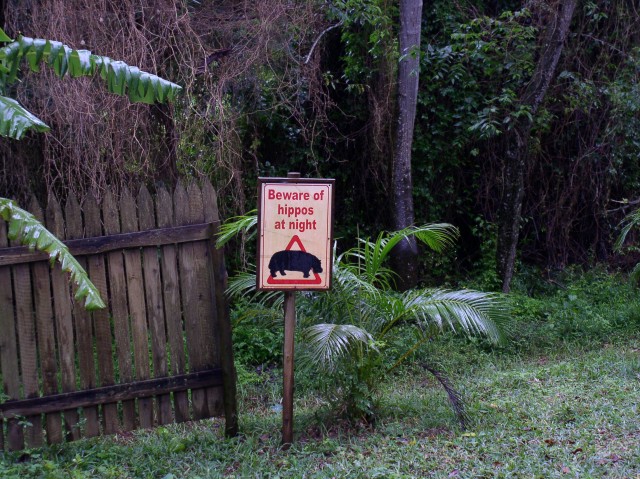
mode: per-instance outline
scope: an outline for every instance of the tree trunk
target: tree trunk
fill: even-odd
[[[502,281],[503,292],[509,292],[514,270],[521,219],[522,206],[525,190],[524,178],[529,156],[528,148],[532,122],[528,120],[523,120],[513,128],[505,139],[505,162],[504,187],[498,221],[497,258],[497,271]],[[545,31],[540,55],[531,80],[527,85],[521,97],[521,104],[528,106],[532,117],[534,117],[543,101],[553,77],[569,31],[577,0],[558,0]]]
[[[422,10],[422,0],[400,0],[400,31],[399,35],[400,53],[398,72],[398,120],[392,170],[393,223],[396,231],[414,224],[414,214],[412,190],[411,155],[417,100],[420,60],[419,56]],[[398,288],[404,290],[416,286],[418,269],[418,251],[415,238],[402,240],[393,251],[394,269],[398,275]]]

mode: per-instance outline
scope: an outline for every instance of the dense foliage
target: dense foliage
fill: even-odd
[[[53,129],[43,137],[29,136],[25,144],[4,144],[5,168],[0,185],[7,195],[25,199],[32,190],[43,198],[49,191],[82,193],[91,190],[99,199],[105,185],[137,187],[140,183],[173,183],[181,176],[209,176],[221,193],[223,213],[244,213],[255,204],[255,177],[301,171],[304,176],[334,177],[337,181],[337,236],[355,239],[359,230],[369,233],[389,228],[390,162],[396,121],[397,5],[384,0],[306,1],[294,7],[287,2],[162,2],[153,8],[137,8],[132,1],[110,6],[48,0],[31,9],[32,1],[3,4],[7,32],[56,38],[76,48],[112,46],[105,53],[151,70],[185,86],[185,96],[174,106],[130,106],[102,94],[91,82],[65,83],[46,75],[26,75],[13,92]],[[416,224],[442,219],[461,228],[456,267],[489,269],[494,255],[496,223],[504,173],[505,138],[519,119],[532,117],[531,161],[526,172],[521,259],[554,269],[578,262],[611,261],[616,226],[629,211],[640,188],[638,157],[638,29],[634,2],[580,2],[548,94],[533,118],[520,97],[532,75],[552,2],[495,2],[468,0],[461,2],[436,1],[425,6],[423,14],[419,102],[413,148],[413,166]],[[428,262],[421,272],[424,279],[448,272]]]

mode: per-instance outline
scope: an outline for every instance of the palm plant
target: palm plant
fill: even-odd
[[[631,230],[640,226],[640,208],[626,215],[622,223],[622,230],[614,245],[614,250],[621,251],[626,240]],[[631,281],[636,285],[640,285],[640,263],[637,263],[630,274]]]
[[[391,251],[403,239],[413,236],[438,253],[454,243],[458,235],[457,229],[448,224],[431,224],[390,233],[381,233],[375,240],[359,239],[357,246],[339,255],[334,253],[332,290],[324,293],[304,293],[298,302],[298,318],[301,334],[302,356],[307,363],[330,375],[334,384],[340,391],[344,409],[349,417],[372,421],[375,417],[375,402],[377,387],[383,378],[405,361],[426,342],[446,328],[468,335],[483,335],[495,343],[501,340],[500,326],[507,318],[499,295],[468,290],[416,289],[404,292],[395,291],[395,274],[387,265]],[[432,373],[444,387],[463,426],[465,417],[461,399],[444,374],[430,364],[423,364],[424,368]],[[230,281],[230,294],[246,296],[254,294],[255,276],[245,272]],[[390,346],[402,327],[413,329],[413,342],[398,353]],[[268,307],[275,298],[271,291],[269,298],[256,294],[257,302]],[[241,229],[250,223],[245,219],[229,224],[227,231],[235,226]]]
[[[436,252],[453,243],[459,233],[449,224],[431,224],[390,233],[381,233],[375,241],[360,239],[357,246],[336,257],[334,269],[334,288],[329,294],[316,296],[312,301],[302,302],[305,309],[304,321],[311,323],[302,328],[303,341],[309,361],[342,380],[344,404],[349,416],[363,418],[369,421],[374,418],[374,401],[377,387],[382,379],[406,360],[427,341],[446,328],[469,335],[482,335],[497,343],[501,338],[499,325],[506,317],[498,297],[494,294],[468,290],[418,289],[402,292],[394,291],[395,275],[386,265],[393,247],[405,237],[414,236]],[[465,416],[460,396],[451,386],[445,375],[430,364],[423,364],[424,368],[435,375],[447,392],[457,415],[463,424]],[[398,353],[390,347],[400,328],[411,328],[414,340]]]

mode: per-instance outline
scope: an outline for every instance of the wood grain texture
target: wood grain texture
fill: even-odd
[[[179,245],[180,286],[183,303],[183,307],[187,348],[189,357],[189,372],[205,369],[207,356],[205,349],[206,335],[202,328],[200,318],[204,310],[202,302],[208,299],[202,297],[202,286],[198,262],[203,258],[193,242]],[[202,216],[202,202],[200,192],[194,193],[192,188],[188,193],[182,185],[178,183],[174,195],[174,207],[176,222],[183,224],[194,222],[193,218]],[[192,397],[194,420],[209,417],[206,390],[192,390]]]
[[[36,332],[38,339],[38,349],[40,360],[40,371],[43,395],[52,395],[58,393],[58,366],[55,337],[54,318],[51,291],[50,268],[48,262],[37,262],[32,265],[36,327]],[[62,428],[62,415],[58,412],[53,412],[46,415],[45,419],[47,440],[50,444],[63,442]],[[34,197],[30,205],[29,210],[38,221],[44,222],[44,213]]]
[[[90,276],[108,307],[91,313],[74,302],[69,277],[57,264],[51,269],[47,256],[8,244],[5,224],[0,222],[0,367],[4,391],[11,398],[0,405],[0,448],[20,449],[26,446],[39,446],[44,440],[41,421],[46,418],[46,437],[50,443],[144,427],[207,417],[225,412],[227,436],[237,433],[237,415],[235,407],[235,377],[231,344],[224,344],[226,334],[230,340],[229,311],[224,295],[226,276],[222,252],[215,249],[214,234],[219,226],[216,193],[209,182],[201,189],[191,183],[186,189],[179,184],[173,196],[164,188],[159,188],[155,200],[146,188],[141,188],[136,200],[126,190],[119,201],[107,191],[101,207],[93,196],[86,197],[81,208],[76,198],[70,195],[63,209],[55,199],[50,199],[44,216],[47,228],[66,243]],[[34,199],[29,207],[37,218],[43,219],[43,211]],[[25,428],[22,415],[33,425]]]
[[[164,311],[162,285],[162,280],[158,255],[158,247],[146,247],[142,249],[147,318],[149,327],[154,377],[166,377],[168,373],[167,350],[167,341],[164,318]],[[156,228],[155,212],[152,198],[147,188],[143,186],[138,193],[138,204],[139,224],[140,230],[149,230]],[[171,405],[171,399],[169,394],[162,394],[156,398],[158,407],[158,424],[167,424],[173,421]]]
[[[15,297],[16,315],[22,389],[22,397],[31,398],[38,396],[38,380],[37,357],[35,329],[35,321],[33,316],[31,278],[29,264],[14,265],[13,278],[13,285]],[[25,443],[27,447],[39,447],[42,443],[42,427],[40,414],[26,417],[24,429]]]
[[[224,250],[216,248],[215,243],[220,222],[216,193],[210,182],[206,181],[202,187],[203,201],[205,208],[205,221],[210,222],[215,225],[215,230],[209,242],[209,246],[212,263],[210,271],[211,281],[215,286],[215,301],[217,313],[217,332],[216,337],[219,350],[218,358],[223,374],[223,407],[225,418],[225,436],[234,438],[238,433],[237,396],[236,385],[237,377],[234,364],[229,306],[225,293],[227,286],[227,273],[224,258]]]
[[[61,269],[57,263],[53,268],[51,274],[56,331],[60,366],[62,393],[76,390],[76,379],[75,356],[73,324],[71,306],[72,302],[69,282],[66,274]],[[46,227],[59,238],[66,238],[62,211],[60,205],[55,198],[50,198],[46,210]],[[78,426],[79,417],[77,411],[65,411],[63,416],[67,434],[74,440],[80,438],[80,432]]]
[[[18,352],[15,322],[15,312],[12,285],[12,273],[10,267],[1,267],[0,272],[0,332],[0,363],[2,367],[3,392],[11,399],[20,399],[20,390]],[[7,422],[7,437],[6,446],[11,450],[18,450],[24,447],[24,436],[17,420],[13,419]],[[7,231],[5,222],[0,220],[0,248],[8,245]]]
[[[210,239],[212,232],[212,224],[194,224],[192,225],[180,226],[129,233],[124,233],[63,241],[74,256],[92,255],[130,248],[150,246],[157,246]],[[48,254],[37,251],[31,251],[27,246],[15,246],[0,249],[0,266],[6,266],[48,260]]]
[[[79,386],[81,390],[95,388],[97,384],[96,377],[93,344],[93,329],[90,314],[82,305],[75,301],[72,305],[78,368],[80,377]],[[67,239],[76,239],[84,236],[82,214],[79,203],[74,195],[70,195],[65,206],[65,214],[67,235]],[[93,437],[100,434],[98,409],[94,407],[87,407],[82,410],[84,418],[84,436]],[[85,258],[77,258],[80,265],[86,270],[87,263]]]
[[[186,373],[186,358],[184,346],[184,334],[182,318],[182,314],[177,257],[177,248],[174,244],[161,246],[160,258],[163,281],[163,294],[165,309],[165,320],[171,361],[171,373],[179,375]],[[169,192],[162,187],[157,193],[156,199],[157,223],[159,227],[166,228],[174,225],[174,213],[173,200]],[[190,418],[188,397],[186,392],[175,392],[174,397],[174,407],[175,421],[180,422],[188,421]]]
[[[145,380],[151,377],[149,358],[148,331],[146,313],[144,283],[141,258],[141,253],[139,249],[126,249],[124,253],[124,259],[126,275],[127,294],[134,352],[134,368],[137,380]],[[129,192],[125,190],[120,201],[121,226],[124,233],[139,231],[136,202]],[[141,427],[146,428],[153,427],[154,421],[153,400],[148,398],[138,400],[138,415]]]
[[[114,324],[114,332],[119,374],[119,382],[132,382],[134,377],[131,353],[129,315],[127,300],[127,292],[123,251],[111,251],[107,254],[108,274],[110,289],[110,298],[111,312]],[[107,192],[103,201],[103,217],[105,233],[109,235],[120,233],[121,229],[120,223],[119,204],[111,192]],[[124,401],[122,405],[123,412],[122,425],[123,429],[127,431],[135,429],[136,423],[135,401]]]
[[[95,333],[96,353],[98,368],[98,384],[102,386],[109,386],[115,384],[113,357],[113,340],[108,309],[102,309],[93,313],[93,325]],[[109,304],[105,261],[105,254],[87,256],[87,271],[92,281],[98,290],[105,304]],[[102,236],[101,218],[99,206],[94,196],[90,195],[83,201],[83,209],[85,213],[85,231],[87,236]],[[116,403],[108,403],[103,405],[102,410],[104,433],[111,434],[117,432],[120,427]]]
[[[47,412],[88,407],[92,407],[109,402],[154,396],[161,392],[183,391],[188,389],[222,385],[222,375],[220,369],[214,369],[164,378],[158,378],[92,389],[23,400],[10,401],[0,404],[0,418],[8,418],[33,414],[37,412]]]

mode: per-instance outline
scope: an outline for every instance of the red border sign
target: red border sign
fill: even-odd
[[[258,216],[259,220],[258,261],[256,278],[257,288],[261,290],[328,290],[331,284],[332,256],[332,222],[334,197],[333,192],[334,179],[268,178],[259,178],[258,191]]]

